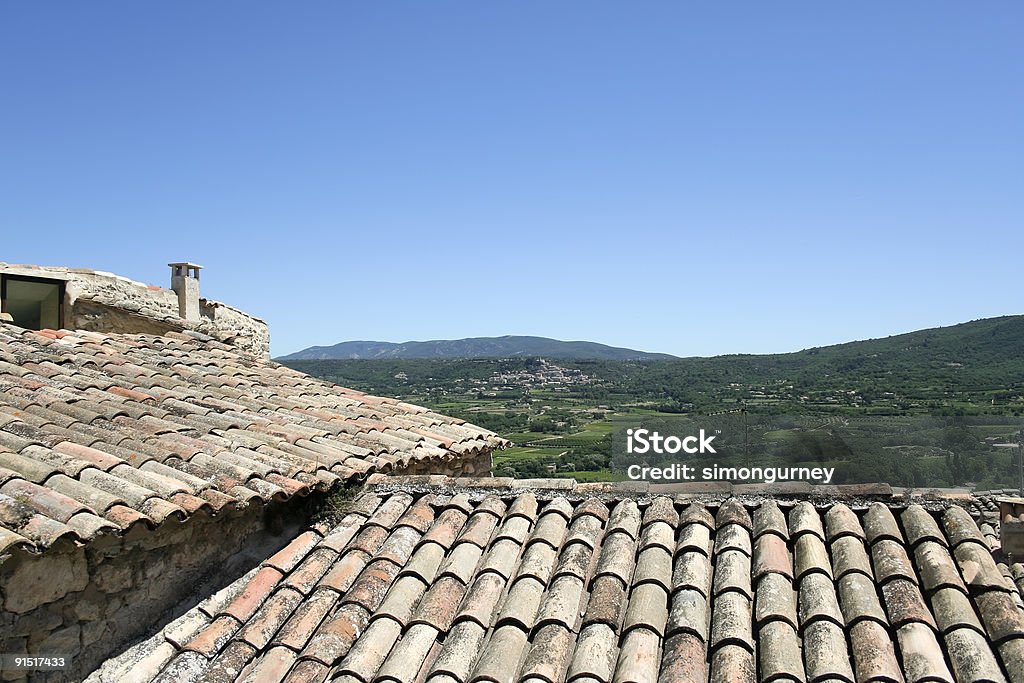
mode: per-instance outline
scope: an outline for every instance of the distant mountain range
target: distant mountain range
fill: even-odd
[[[276,360],[376,359],[414,359],[536,357],[581,360],[650,360],[675,358],[669,354],[651,353],[585,341],[562,341],[549,338],[530,336],[503,336],[396,343],[372,341],[348,341],[329,346],[315,346],[281,357]]]

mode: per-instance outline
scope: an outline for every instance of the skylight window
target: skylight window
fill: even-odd
[[[57,280],[12,276],[4,276],[0,282],[0,299],[2,299],[2,311],[12,316],[14,324],[27,329],[60,329],[63,325],[63,306],[64,282]]]

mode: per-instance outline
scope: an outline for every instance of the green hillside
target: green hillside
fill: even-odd
[[[400,343],[372,341],[350,341],[328,346],[314,346],[283,357],[277,360],[372,359],[454,359],[512,357],[540,357],[564,359],[589,359],[622,360],[672,358],[667,354],[651,353],[585,341],[562,341],[550,338],[530,336],[503,336],[470,338],[454,340],[415,341]]]
[[[287,365],[356,389],[392,396],[431,407],[501,433],[516,446],[495,455],[496,474],[514,476],[570,476],[594,481],[622,476],[614,468],[613,425],[631,421],[688,416],[694,427],[718,428],[733,438],[732,458],[764,464],[803,462],[835,465],[837,482],[887,481],[895,485],[1004,487],[1018,484],[1018,439],[1024,407],[1024,316],[1007,316],[878,339],[780,354],[623,361],[521,358],[287,361]]]
[[[707,412],[762,405],[828,408],[837,407],[922,412],[934,412],[954,408],[1005,412],[1023,408],[1021,397],[1024,387],[1024,316],[1006,316],[877,339],[809,349],[785,354],[724,356],[632,361],[559,359],[559,365],[586,373],[594,382],[574,388],[574,393],[597,400],[617,398],[655,402],[659,408],[675,412]],[[491,375],[528,370],[532,362],[528,357],[480,359],[286,360],[287,365],[345,384],[388,394],[416,394],[432,389],[467,388],[474,382],[486,384]]]
[[[929,329],[885,338],[810,349],[793,353],[765,355],[739,355],[680,359],[646,366],[634,377],[633,388],[644,387],[646,393],[659,393],[678,400],[699,403],[710,409],[716,399],[756,400],[760,398],[800,404],[828,404],[869,406],[880,404],[906,409],[933,409],[951,401],[985,402],[1005,405],[1016,402],[1024,384],[1024,315],[979,320],[950,327]],[[741,384],[741,388],[728,389],[730,384]]]

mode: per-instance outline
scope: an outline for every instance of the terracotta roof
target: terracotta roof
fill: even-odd
[[[694,493],[697,487],[646,489],[623,485],[577,484],[571,480],[452,480],[435,477],[374,477],[337,526],[308,530],[280,552],[95,673],[89,681],[113,681],[130,671],[133,680],[278,682],[315,681],[426,683],[779,681],[1024,681],[1024,612],[1020,590],[1021,567],[999,567],[977,524],[964,508],[948,500],[917,498],[907,494],[861,497],[857,486],[779,496]]]
[[[164,336],[99,334],[90,332],[31,331],[0,324],[0,554],[15,547],[37,552],[63,539],[84,542],[103,532],[120,532],[140,523],[152,525],[254,501],[280,500],[422,461],[478,454],[503,444],[493,433],[410,404],[339,387],[240,351],[199,333],[169,333]]]

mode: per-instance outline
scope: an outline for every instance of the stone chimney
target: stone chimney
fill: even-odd
[[[196,322],[200,321],[199,288],[199,272],[202,266],[187,262],[169,263],[171,270],[171,289],[178,294],[179,316],[187,321]]]

